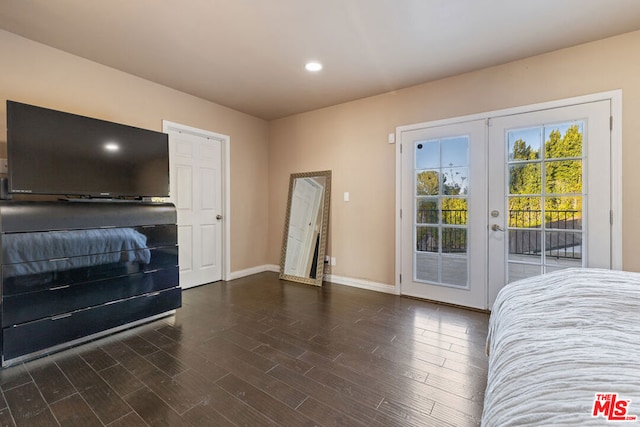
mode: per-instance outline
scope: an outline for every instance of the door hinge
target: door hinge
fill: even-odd
[[[400,274],[399,277],[399,282],[402,283],[402,274]]]
[[[610,210],[610,225],[613,225],[614,221],[614,217],[613,212],[614,211]]]
[[[613,130],[613,116],[610,116],[610,130]]]
[[[402,209],[400,209],[400,219],[402,219]]]
[[[403,144],[399,144],[400,152],[401,155],[403,152]]]

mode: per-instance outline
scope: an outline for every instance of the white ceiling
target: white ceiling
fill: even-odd
[[[618,34],[640,29],[640,0],[120,0],[98,1],[76,0],[0,0],[0,28],[85,58],[267,120],[378,94]],[[304,70],[304,62],[315,58],[324,64],[324,70],[313,75]]]

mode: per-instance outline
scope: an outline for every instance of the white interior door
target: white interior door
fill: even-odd
[[[401,294],[470,307],[486,308],[487,297],[486,250],[487,229],[486,224],[486,159],[487,153],[485,120],[477,120],[457,124],[429,127],[401,132],[402,174],[401,181],[402,202],[401,243]]]
[[[170,159],[170,182],[171,200],[177,207],[180,280],[181,287],[186,288],[222,280],[222,218],[222,160],[221,141],[185,132],[180,132],[169,130]]]
[[[523,278],[571,267],[592,267],[611,268],[611,136],[610,129],[611,103],[607,100],[489,119],[489,238],[488,243],[489,263],[489,307],[491,307],[499,290],[507,283]]]

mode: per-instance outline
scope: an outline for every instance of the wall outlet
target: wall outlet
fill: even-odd
[[[8,174],[8,160],[6,159],[0,159],[0,174]]]

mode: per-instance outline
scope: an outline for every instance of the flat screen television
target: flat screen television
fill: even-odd
[[[34,194],[116,198],[168,197],[169,192],[169,159],[167,134],[7,100],[7,141],[9,180],[9,192],[15,194]]]

